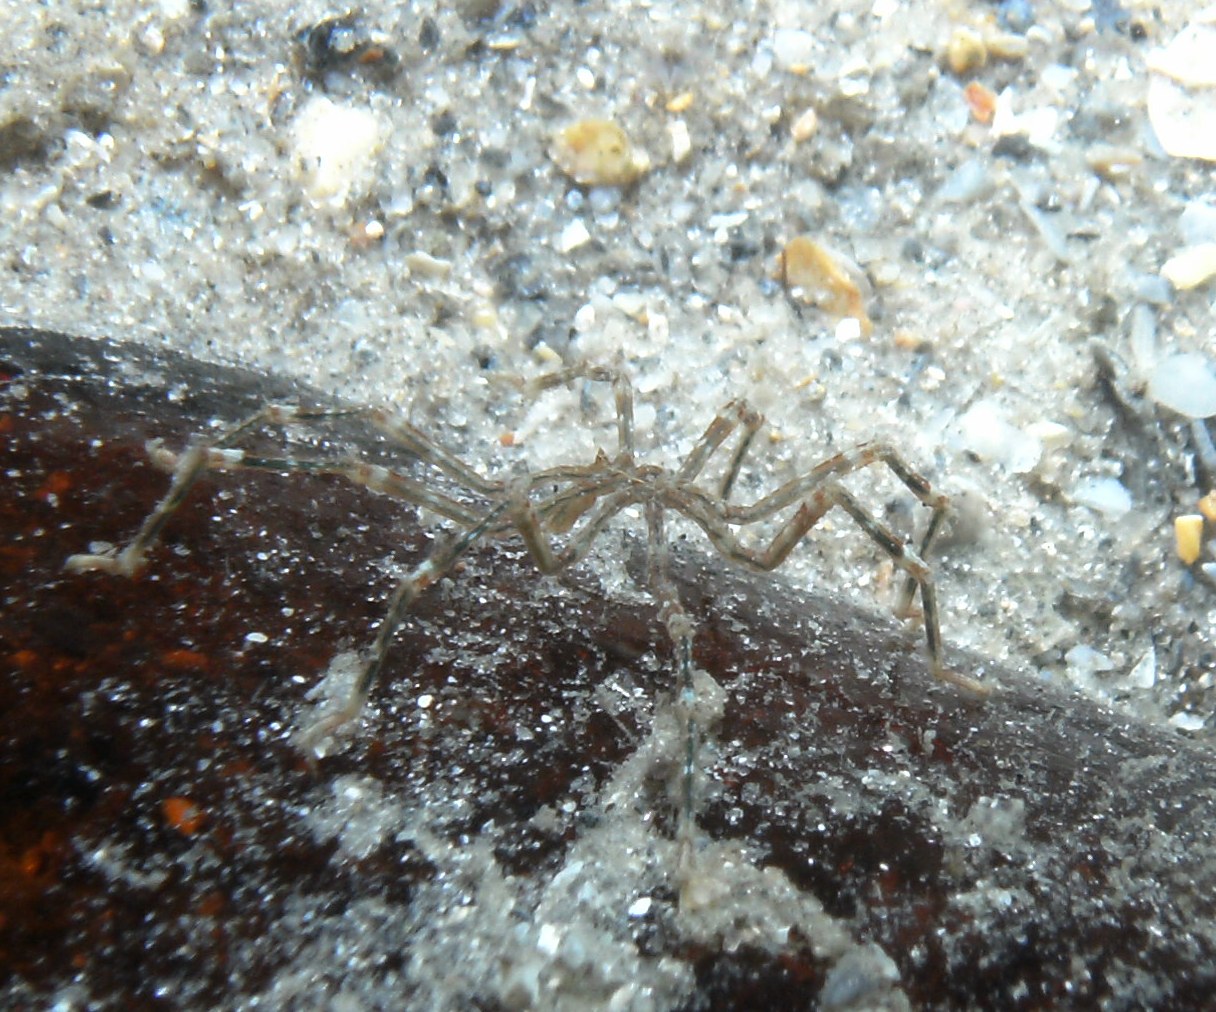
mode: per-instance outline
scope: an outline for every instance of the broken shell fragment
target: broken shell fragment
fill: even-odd
[[[557,166],[577,183],[587,186],[627,186],[650,168],[650,160],[646,152],[634,146],[623,129],[612,121],[597,119],[588,119],[575,122],[558,133],[549,152]]]
[[[1176,289],[1184,290],[1196,287],[1204,283],[1216,275],[1216,242],[1205,242],[1186,247],[1166,261],[1162,266],[1160,274]]]
[[[858,320],[863,336],[872,333],[873,327],[864,304],[872,294],[868,280],[860,267],[848,258],[816,242],[807,236],[798,236],[788,242],[779,255],[774,277],[781,282],[793,297],[807,304],[816,306],[837,317],[850,317]]]
[[[1147,105],[1150,123],[1162,147],[1171,156],[1216,161],[1216,72],[1210,55],[1216,50],[1216,7],[1210,7],[1201,13],[1163,49],[1150,54],[1146,62],[1151,73],[1148,90]]]

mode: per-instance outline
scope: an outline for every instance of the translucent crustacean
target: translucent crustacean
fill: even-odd
[[[75,572],[94,570],[130,576],[143,567],[147,553],[199,477],[206,471],[247,469],[338,474],[359,485],[430,510],[454,523],[455,530],[402,578],[393,593],[371,649],[343,706],[308,727],[303,740],[309,748],[358,716],[383,666],[392,640],[419,594],[447,574],[466,551],[485,538],[518,536],[543,574],[553,574],[582,560],[611,519],[629,507],[641,507],[647,520],[648,583],[673,644],[679,691],[677,701],[684,732],[680,834],[690,839],[699,733],[693,659],[693,627],[669,573],[665,516],[671,511],[698,525],[721,555],[752,570],[773,571],[828,511],[839,506],[906,574],[896,613],[907,617],[918,589],[931,671],[935,677],[981,697],[990,691],[983,683],[948,669],[943,661],[935,585],[926,558],[947,514],[949,500],[909,467],[893,447],[874,441],[837,454],[750,504],[731,504],[731,492],[763,418],[740,399],[729,403],[709,425],[676,469],[636,462],[632,388],[627,375],[615,368],[582,365],[545,375],[532,385],[537,392],[583,380],[610,384],[615,396],[617,451],[610,457],[601,450],[590,464],[561,466],[501,479],[485,477],[409,423],[380,408],[315,409],[270,405],[212,440],[195,442],[178,455],[150,443],[153,461],[172,473],[170,488],[126,547],[110,554],[72,554],[65,566]],[[353,458],[256,457],[232,444],[262,428],[358,416],[366,419],[390,441],[432,471],[428,479]],[[911,548],[839,483],[852,472],[881,462],[932,512],[918,548]],[[697,483],[710,460],[737,430],[739,435],[715,488]],[[767,543],[752,547],[740,539],[737,529],[773,520],[777,529]]]

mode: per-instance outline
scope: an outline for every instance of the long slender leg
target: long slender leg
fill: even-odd
[[[666,627],[674,649],[678,687],[678,709],[683,718],[685,733],[678,835],[681,865],[686,869],[692,857],[695,830],[694,809],[700,730],[697,721],[697,694],[695,689],[692,653],[693,626],[680,600],[669,570],[669,551],[664,528],[664,508],[658,500],[651,498],[646,503],[648,539],[650,589],[660,607],[660,616]]]
[[[288,405],[274,405],[267,408],[235,430],[222,436],[223,442],[210,445],[229,445],[237,434],[248,429],[258,421],[285,426],[291,422],[326,421],[343,418],[360,418],[365,420],[390,440],[455,481],[478,493],[496,498],[502,491],[502,483],[485,477],[403,418],[380,406],[360,406],[314,409]]]
[[[363,666],[347,699],[341,708],[321,718],[304,732],[300,742],[306,748],[313,748],[321,739],[357,717],[361,711],[386,659],[393,637],[419,595],[445,575],[463,554],[489,532],[509,508],[509,502],[502,502],[489,511],[476,525],[443,542],[422,562],[416,566],[399,582],[392,595],[369,656]]]
[[[167,522],[182,503],[197,480],[210,466],[215,454],[224,454],[226,446],[251,429],[277,420],[283,408],[271,405],[239,422],[212,441],[196,443],[174,460],[169,490],[144,521],[139,530],[127,546],[115,555],[75,554],[66,559],[65,568],[73,572],[97,570],[132,577],[143,565],[147,551],[156,541]],[[149,444],[154,461],[163,452],[157,444]]]
[[[729,522],[737,524],[746,524],[771,516],[813,492],[827,482],[837,480],[855,471],[876,463],[883,463],[932,513],[917,553],[922,560],[927,560],[931,547],[942,529],[949,510],[949,498],[943,494],[934,492],[929,482],[910,467],[893,447],[883,443],[869,443],[839,454],[818,465],[807,474],[788,483],[750,506],[727,507]],[[911,616],[911,604],[919,585],[915,577],[909,575],[897,599],[896,614],[905,618]]]
[[[863,444],[837,454],[817,465],[805,474],[786,483],[776,490],[751,504],[725,507],[729,523],[743,525],[771,517],[797,502],[805,500],[815,489],[830,481],[841,479],[854,472],[877,463],[885,464],[919,501],[935,510],[945,512],[948,508],[948,497],[933,491],[929,482],[906,464],[894,448],[886,444],[877,442]]]
[[[736,479],[744,457],[756,433],[765,420],[743,400],[736,400],[729,403],[710,424],[684,460],[675,476],[677,481],[690,482],[696,479],[714,454],[741,423],[744,429],[743,435],[735,449],[719,488],[719,496],[726,501]]]
[[[921,559],[927,561],[929,552],[938,534],[947,515],[948,507],[943,505],[934,509],[921,541],[918,552]],[[918,585],[913,577],[909,577],[906,581],[897,603],[896,614],[902,617],[908,617],[911,612],[911,604]]]
[[[261,470],[284,473],[339,474],[354,483],[431,510],[466,526],[477,522],[478,511],[423,483],[383,467],[350,460],[322,460],[290,457],[274,458],[250,456],[243,451],[214,445],[196,444],[179,455],[158,447],[152,447],[153,458],[157,465],[171,470],[170,489],[149,515],[128,545],[115,555],[78,554],[70,556],[65,565],[73,572],[96,570],[132,577],[144,564],[147,553],[157,541],[166,524],[201,475],[208,470]]]
[[[458,523],[469,525],[476,523],[484,511],[438,491],[428,484],[385,467],[353,459],[325,459],[286,457],[257,457],[240,450],[208,450],[207,468],[217,470],[258,470],[283,473],[329,474],[342,476],[354,484],[423,507]]]
[[[582,379],[611,384],[614,392],[618,432],[618,459],[632,460],[635,453],[634,420],[634,404],[632,386],[628,376],[623,370],[614,367],[583,364],[559,370],[539,377],[532,384],[534,390],[541,391],[567,385],[576,380]]]
[[[723,502],[727,502],[741,468],[743,461],[751,446],[758,431],[764,422],[764,417],[751,409],[744,403],[741,418],[744,429],[741,439],[735,448],[719,489],[719,495]]]
[[[627,475],[614,476],[614,484],[625,486],[613,491],[606,489],[598,494],[605,498],[574,535],[559,549],[555,549],[546,536],[541,509],[531,502],[524,488],[516,489],[510,499],[510,520],[518,531],[537,566],[543,573],[551,575],[580,561],[590,549],[596,538],[611,518],[628,506],[638,501],[642,490],[628,482]]]
[[[501,496],[504,486],[502,482],[485,477],[408,422],[381,408],[373,408],[368,411],[368,418],[375,427],[395,442],[409,450],[422,460],[456,481],[481,494],[496,498]]]
[[[921,595],[925,633],[932,674],[938,679],[955,685],[978,695],[988,695],[992,689],[981,682],[948,669],[943,662],[936,592],[930,568],[920,555],[908,548],[891,529],[870,515],[851,494],[835,481],[819,488],[801,504],[796,513],[779,529],[765,548],[758,551],[742,544],[732,529],[727,509],[699,491],[687,487],[669,492],[664,499],[670,507],[678,510],[701,527],[714,545],[727,557],[747,567],[765,570],[775,569],[828,511],[837,506],[847,512],[862,529],[907,575],[909,580]],[[933,522],[927,540],[933,541]]]

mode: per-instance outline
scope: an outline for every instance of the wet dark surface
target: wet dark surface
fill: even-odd
[[[287,383],[147,350],[26,331],[0,330],[0,574],[0,995],[11,1008],[72,994],[90,1007],[227,1007],[264,992],[298,953],[276,928],[302,899],[334,916],[372,895],[408,920],[419,893],[439,872],[405,832],[353,860],[301,821],[342,775],[374,778],[388,795],[424,799],[460,770],[465,806],[430,830],[457,848],[493,827],[494,860],[523,883],[556,874],[583,830],[579,817],[539,822],[537,812],[572,794],[594,795],[647,731],[647,714],[603,708],[595,691],[611,679],[661,692],[643,657],[669,651],[653,607],[608,602],[584,572],[568,573],[561,596],[537,593],[542,580],[515,542],[488,547],[419,602],[416,619],[400,634],[370,718],[346,748],[312,766],[291,740],[305,697],[336,653],[365,646],[394,580],[381,563],[409,564],[429,545],[411,509],[328,478],[252,474],[208,476],[182,508],[139,577],[64,573],[63,559],[97,541],[123,543],[165,491],[167,477],[149,464],[143,442],[157,436],[176,449],[215,418],[230,423],[269,401],[318,400]],[[708,840],[744,840],[862,942],[876,942],[899,968],[899,986],[914,1008],[1204,1007],[1215,984],[1212,752],[1174,735],[1004,672],[1001,691],[984,705],[931,683],[914,640],[885,617],[866,615],[690,554],[678,566],[682,597],[697,621],[697,660],[729,693],[710,768],[715,787],[698,820]],[[618,928],[646,957],[672,956],[690,966],[697,986],[686,1008],[816,1007],[829,967],[795,931],[783,948],[723,946],[682,933],[672,888],[656,893],[660,914]],[[351,971],[339,960],[316,967],[315,1004],[325,1006]],[[406,949],[359,974],[401,979],[401,1001],[411,999]],[[651,788],[660,833],[675,825],[658,773]],[[498,1007],[498,998],[471,990],[468,1007]],[[427,693],[438,701],[421,724],[414,701]],[[544,720],[550,734],[520,736]]]

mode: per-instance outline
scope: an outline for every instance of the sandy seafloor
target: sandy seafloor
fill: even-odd
[[[966,647],[1032,677],[1071,683],[1119,707],[1201,737],[1210,734],[1214,678],[1212,548],[1189,570],[1175,557],[1173,521],[1209,490],[1187,424],[1142,396],[1155,355],[1216,352],[1211,283],[1177,293],[1160,279],[1162,264],[1183,246],[1180,213],[1214,194],[1210,164],[1166,155],[1147,122],[1148,59],[1195,14],[1190,3],[979,5],[916,2],[503,4],[362,3],[349,29],[366,58],[311,65],[300,33],[346,9],[314,3],[110,3],[0,6],[0,323],[125,339],[295,376],[349,400],[391,402],[474,464],[492,469],[583,460],[615,434],[607,400],[575,390],[523,401],[495,377],[530,376],[579,360],[623,362],[636,386],[639,451],[669,465],[688,449],[722,404],[742,396],[769,418],[743,483],[755,495],[852,443],[885,438],[955,500],[960,518],[936,562],[947,648]],[[778,250],[804,233],[857,263],[867,276],[872,334],[792,296],[772,276]],[[781,573],[881,610],[892,596],[879,552],[844,518],[830,518]],[[651,168],[626,189],[579,186],[549,156],[556,131],[585,118],[612,118],[648,156]],[[368,151],[322,180],[304,162],[300,127],[325,99],[369,131]],[[956,76],[942,55],[955,27],[1018,36],[1017,51]],[[867,474],[850,486],[897,526],[917,518],[896,481]],[[963,87],[973,79],[1003,97],[995,128],[970,114]],[[608,540],[588,564],[624,593],[635,593]]]

